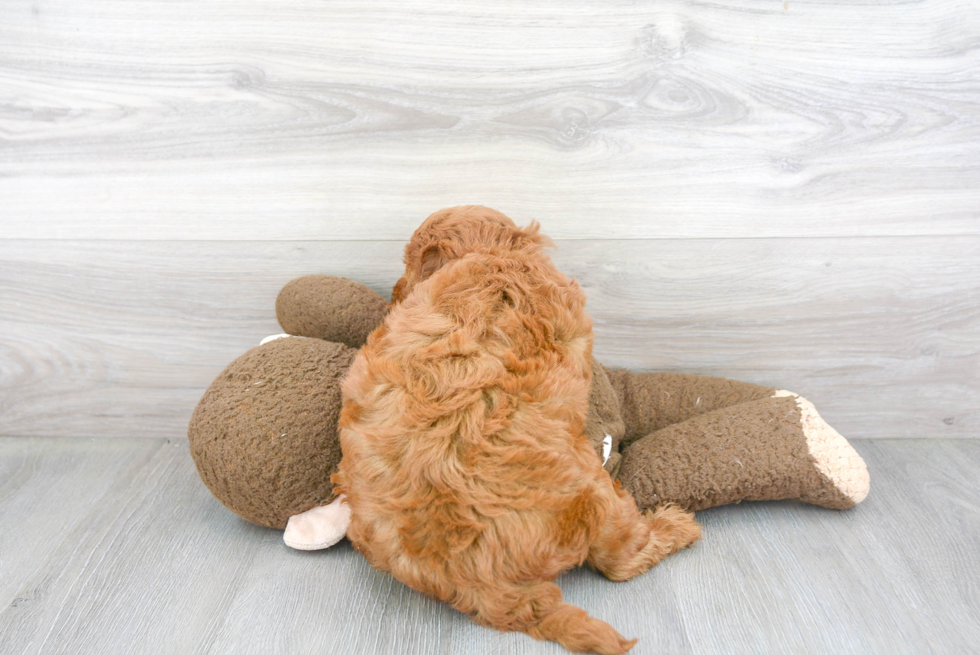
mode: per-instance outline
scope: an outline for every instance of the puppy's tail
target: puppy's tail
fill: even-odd
[[[522,631],[537,639],[556,641],[570,651],[608,655],[618,655],[629,651],[637,640],[627,640],[607,623],[589,616],[584,610],[563,602],[561,590],[555,583],[542,581],[520,585],[504,585],[497,583],[480,589],[477,595],[471,595],[467,602],[456,603],[459,609],[470,612],[477,622],[502,630]]]

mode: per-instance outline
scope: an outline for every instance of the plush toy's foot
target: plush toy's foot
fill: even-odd
[[[777,390],[772,397],[790,397],[794,399],[800,412],[800,423],[809,453],[822,476],[833,485],[834,490],[849,500],[851,507],[864,500],[869,493],[870,479],[865,462],[845,438],[821,418],[813,404],[804,398],[792,392],[784,390]],[[817,505],[824,505],[823,499],[835,495],[825,488],[808,489],[801,495],[800,500]]]
[[[351,511],[341,494],[329,505],[316,507],[288,519],[283,538],[286,545],[292,548],[300,550],[315,550],[327,548],[337,543],[344,537],[351,518]]]

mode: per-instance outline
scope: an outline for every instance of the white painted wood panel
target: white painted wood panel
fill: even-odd
[[[583,284],[595,322],[597,356],[608,365],[724,376],[791,389],[810,398],[830,422],[849,438],[977,436],[980,408],[980,238],[894,237],[859,239],[753,239],[618,241],[559,241],[554,261]],[[278,242],[0,241],[0,434],[82,436],[182,436],[194,406],[208,384],[226,365],[265,336],[280,331],[273,313],[278,290],[291,278],[310,273],[346,274],[386,294],[400,273],[401,242]]]
[[[980,5],[944,0],[851,3],[745,0],[730,2],[400,2],[218,1],[214,2],[7,0],[0,21],[0,223],[4,238],[143,239],[400,239],[433,209],[465,202],[492,205],[522,220],[539,218],[560,238],[612,238],[919,235],[980,235]]]

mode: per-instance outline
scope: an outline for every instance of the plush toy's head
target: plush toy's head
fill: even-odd
[[[249,351],[230,364],[211,385],[194,411],[188,433],[192,455],[202,479],[216,498],[242,518],[267,527],[283,529],[290,516],[329,502],[334,497],[329,475],[336,470],[341,458],[337,427],[341,405],[340,382],[357,352],[344,344],[303,337],[277,339]]]
[[[274,340],[252,349],[231,363],[213,382],[194,411],[188,430],[191,452],[203,481],[218,500],[244,519],[266,527],[284,528],[289,517],[327,503],[334,495],[329,475],[335,472],[341,457],[337,428],[341,403],[341,382],[359,347],[383,318],[387,301],[371,289],[343,278],[318,275],[296,279],[284,286],[276,302],[277,318],[285,331],[296,336]]]

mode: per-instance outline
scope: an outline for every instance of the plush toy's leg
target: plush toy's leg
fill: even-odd
[[[865,463],[849,443],[820,417],[811,403],[791,392],[773,391],[768,397],[705,413],[657,431],[635,442],[624,451],[620,474],[621,483],[633,496],[640,508],[650,508],[669,501],[692,511],[747,500],[798,499],[808,503],[836,509],[846,509],[862,501],[869,491],[869,477]]]
[[[315,550],[327,548],[337,543],[344,537],[351,518],[351,510],[344,500],[344,496],[340,495],[330,504],[313,508],[307,511],[289,518],[284,533],[283,538],[286,545],[292,548],[300,550]]]
[[[618,397],[622,418],[625,424],[625,432],[621,448],[655,431],[705,413],[750,401],[770,397],[776,389],[759,385],[716,377],[669,373],[636,373],[622,369],[605,369],[610,382]]]

